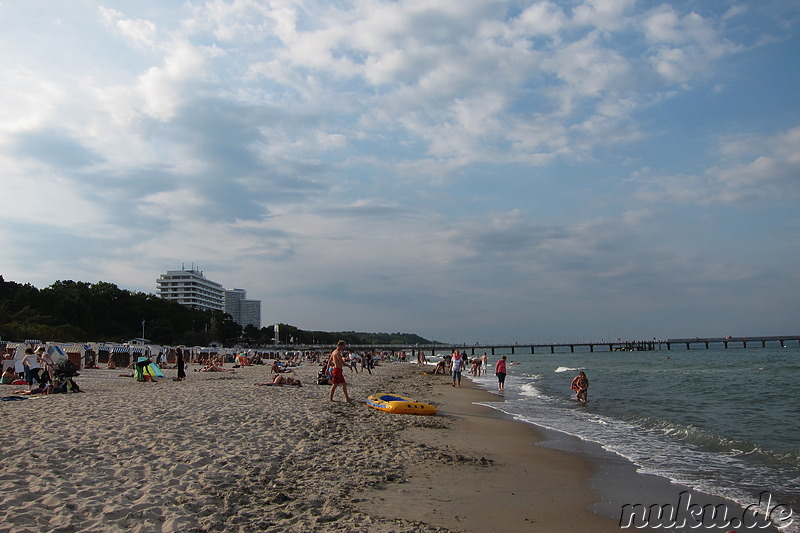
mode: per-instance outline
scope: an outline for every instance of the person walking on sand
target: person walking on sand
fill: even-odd
[[[457,350],[453,352],[452,361],[452,366],[451,370],[452,378],[452,387],[461,387],[461,379],[462,367],[465,358]]]
[[[504,391],[504,386],[506,374],[506,364],[507,356],[503,355],[502,358],[497,361],[496,366],[496,371],[495,371],[498,381],[498,391]]]
[[[32,348],[29,347],[24,350],[24,356],[21,361],[25,371],[25,378],[30,388],[35,380],[39,385],[41,382],[39,375],[40,368],[39,357],[35,355]]]
[[[347,402],[351,402],[351,398],[348,396],[347,387],[343,372],[343,368],[344,364],[342,354],[346,346],[346,342],[343,339],[337,342],[337,348],[333,350],[329,359],[329,366],[331,366],[332,383],[329,395],[329,401],[334,401],[334,393],[338,385],[341,384],[344,395]]]

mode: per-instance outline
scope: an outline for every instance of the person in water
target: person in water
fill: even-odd
[[[583,371],[580,371],[578,375],[572,380],[571,385],[571,389],[574,390],[576,394],[575,398],[579,401],[584,403],[588,401],[588,391],[589,381],[586,375]]]
[[[504,387],[507,370],[507,365],[506,367],[507,360],[507,356],[503,355],[502,358],[497,361],[496,366],[496,374],[498,381],[498,391],[504,391]]]

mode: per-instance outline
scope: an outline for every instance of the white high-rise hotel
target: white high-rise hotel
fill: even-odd
[[[183,266],[180,270],[172,270],[160,275],[156,281],[157,285],[158,296],[196,309],[222,311],[231,315],[234,321],[243,326],[252,325],[260,329],[261,316],[261,300],[247,300],[245,289],[231,289],[225,290],[222,285],[206,278],[202,272],[193,267],[187,271]]]

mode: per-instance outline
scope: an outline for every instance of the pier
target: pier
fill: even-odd
[[[667,339],[663,340],[631,341],[589,341],[560,343],[502,344],[450,344],[446,343],[405,345],[390,344],[348,345],[349,349],[396,352],[405,351],[415,354],[419,351],[430,353],[449,353],[455,350],[464,351],[471,355],[481,355],[485,352],[494,355],[499,350],[508,351],[512,354],[521,353],[573,353],[578,349],[591,352],[616,352],[670,350],[677,347],[687,350],[698,349],[709,349],[713,347],[765,348],[769,346],[783,348],[795,344],[800,347],[800,335],[785,335],[780,336],[746,337],[704,337]],[[289,351],[321,350],[328,351],[334,349],[335,345],[278,344],[274,350]]]

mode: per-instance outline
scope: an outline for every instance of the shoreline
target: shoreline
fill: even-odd
[[[448,376],[421,376],[432,381],[432,394],[449,426],[445,432],[414,428],[404,431],[402,436],[418,445],[441,450],[439,458],[410,465],[409,478],[404,484],[390,487],[374,500],[376,511],[383,516],[406,519],[415,516],[425,522],[449,531],[470,532],[493,531],[591,531],[603,532],[620,531],[616,520],[595,513],[590,508],[597,500],[587,482],[593,469],[589,461],[577,454],[536,446],[545,439],[538,427],[520,422],[479,402],[496,401],[496,396],[465,379],[461,388],[452,388]]]
[[[461,389],[449,386],[449,377],[426,375],[414,364],[381,364],[372,375],[345,370],[349,393],[357,402],[327,402],[329,387],[314,384],[318,365],[307,363],[290,374],[303,381],[303,387],[253,386],[269,380],[269,365],[240,368],[233,372],[207,373],[188,371],[187,381],[174,382],[175,370],[165,369],[165,380],[140,384],[120,370],[86,370],[76,379],[84,394],[57,394],[3,404],[10,429],[0,434],[4,463],[0,478],[0,533],[39,531],[68,532],[275,531],[347,531],[385,533],[464,531],[619,531],[618,519],[598,513],[607,497],[596,458],[580,451],[553,449],[547,432],[475,402],[496,401],[498,397],[466,379]],[[393,415],[367,407],[362,401],[372,393],[395,393],[436,404],[440,411],[438,416]]]
[[[599,519],[613,519],[615,530],[627,529],[620,527],[624,505],[665,506],[670,504],[679,508],[679,502],[689,502],[700,507],[713,506],[728,513],[726,518],[734,520],[743,516],[745,508],[737,502],[723,497],[712,495],[693,489],[660,476],[638,472],[638,467],[628,459],[605,449],[598,443],[587,441],[560,431],[547,428],[519,419],[487,404],[505,402],[503,396],[485,388],[467,377],[464,382],[468,387],[477,389],[489,397],[479,404],[510,424],[519,424],[533,428],[537,439],[534,445],[537,448],[555,450],[569,455],[586,463],[588,470],[586,489],[592,493],[593,502],[587,508]],[[665,521],[658,527],[650,527],[645,529],[687,533],[699,530],[727,532],[739,526],[725,522],[724,516],[715,522],[713,518],[707,523],[692,522],[691,516],[683,527]],[[773,525],[762,525],[749,529],[774,533],[780,530]],[[597,523],[592,523],[592,530],[601,530]]]

